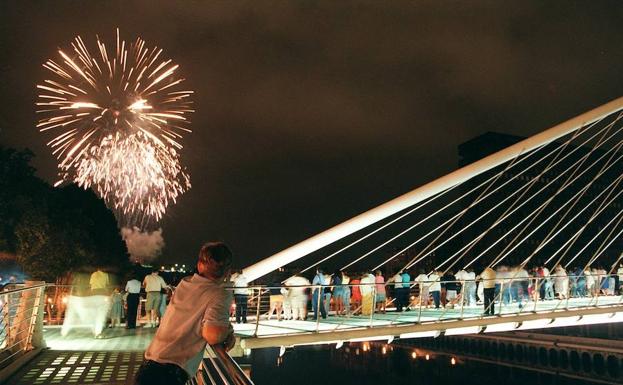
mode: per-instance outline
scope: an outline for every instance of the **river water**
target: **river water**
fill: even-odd
[[[586,372],[582,369],[575,371],[530,364],[530,359],[522,360],[494,357],[484,358],[480,355],[455,354],[430,348],[434,344],[414,340],[410,341],[398,341],[391,344],[381,343],[356,343],[346,344],[338,350],[334,346],[299,347],[287,350],[283,356],[279,357],[279,349],[256,349],[245,359],[243,367],[251,373],[252,378],[256,385],[276,385],[297,384],[302,385],[333,384],[347,385],[414,384],[481,385],[485,384],[524,385],[559,384],[614,384],[623,383],[623,377],[604,375],[600,377]]]

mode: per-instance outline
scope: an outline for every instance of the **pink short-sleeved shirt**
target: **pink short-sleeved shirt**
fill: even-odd
[[[386,294],[385,286],[384,283],[385,283],[384,278],[383,276],[375,276],[376,290],[377,294]]]

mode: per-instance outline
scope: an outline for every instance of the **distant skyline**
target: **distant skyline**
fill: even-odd
[[[191,127],[194,132],[185,138],[182,160],[188,167],[193,187],[167,213],[161,224],[166,245],[159,264],[193,263],[202,241],[218,239],[230,243],[240,267],[248,265],[457,168],[457,145],[489,130],[527,137],[622,95],[623,83],[620,74],[623,6],[620,2],[516,1],[443,2],[426,1],[358,2],[208,2],[132,1],[82,2],[69,1],[39,2],[25,0],[0,4],[0,145],[33,149],[38,175],[52,184],[56,179],[56,163],[46,143],[50,138],[35,129],[35,84],[46,76],[41,64],[78,34],[89,40],[97,34],[111,42],[117,26],[128,41],[140,36],[150,44],[160,46],[180,67],[180,72],[195,93],[196,110]]]

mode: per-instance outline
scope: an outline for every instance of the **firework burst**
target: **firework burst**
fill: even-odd
[[[48,142],[59,162],[58,166],[61,179],[57,184],[71,180],[86,188],[92,187],[115,211],[119,219],[130,225],[161,218],[169,204],[190,188],[189,178],[180,163],[179,151],[182,147],[180,140],[184,133],[190,132],[188,116],[192,111],[191,91],[181,89],[182,78],[175,77],[178,66],[169,59],[162,59],[162,49],[147,47],[141,38],[129,44],[121,40],[117,29],[115,51],[111,53],[98,37],[96,55],[92,55],[80,36],[71,43],[71,51],[59,50],[59,61],[48,60],[43,66],[55,76],[36,86],[40,92],[37,105],[40,118],[37,125],[40,131],[54,132],[54,138]]]

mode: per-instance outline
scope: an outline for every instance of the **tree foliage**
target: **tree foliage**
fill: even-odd
[[[29,165],[33,155],[29,150],[19,151],[0,147],[0,251],[16,254],[18,263],[31,278],[52,281],[65,274],[89,266],[113,267],[119,271],[129,267],[127,249],[121,237],[113,214],[91,190],[84,190],[74,185],[61,188],[54,188],[36,176],[35,169]]]

